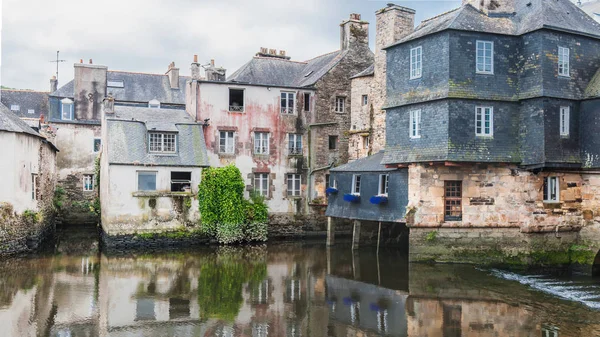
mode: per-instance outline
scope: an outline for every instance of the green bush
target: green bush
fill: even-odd
[[[54,192],[53,201],[53,206],[55,210],[56,211],[60,211],[64,204],[66,191],[60,186],[57,186]]]

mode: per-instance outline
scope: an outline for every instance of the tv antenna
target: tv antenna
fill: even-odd
[[[59,51],[57,51],[56,54],[56,60],[49,61],[49,62],[56,63],[56,79],[58,82],[59,65],[59,63],[64,62],[66,62],[66,60],[62,59],[59,58]]]

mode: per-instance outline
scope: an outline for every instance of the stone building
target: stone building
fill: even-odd
[[[96,162],[101,146],[101,106],[104,99],[110,92],[116,105],[185,110],[185,77],[179,75],[179,69],[172,63],[165,74],[151,74],[117,71],[109,71],[106,66],[92,64],[92,59],[88,65],[81,60],[74,65],[74,79],[50,94],[48,122],[53,133],[55,142],[62,150],[57,159],[57,168],[59,185],[64,188],[68,196],[69,204],[65,206],[64,222],[72,224],[97,223],[97,217],[89,211],[88,204],[98,197],[98,191],[95,185]]]

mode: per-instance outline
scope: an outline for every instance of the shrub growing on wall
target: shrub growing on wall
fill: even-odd
[[[202,218],[202,228],[208,234],[215,237],[221,243],[226,244],[243,241],[267,241],[267,229],[268,209],[262,198],[252,194],[251,200],[246,200],[243,196],[245,184],[238,168],[232,165],[220,168],[209,168],[204,170],[201,182],[199,186],[199,208]]]

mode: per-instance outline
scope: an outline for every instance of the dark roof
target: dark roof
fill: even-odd
[[[590,81],[589,81],[588,85],[585,90],[584,95],[585,98],[598,97],[600,97],[600,68],[594,75]]]
[[[114,116],[107,117],[106,123],[107,135],[108,163],[113,164],[140,165],[169,166],[188,166],[203,167],[209,165],[204,138],[203,128],[201,124],[195,123],[192,117],[182,110],[116,106]],[[147,132],[153,130],[157,131],[176,132],[178,136],[177,153],[172,155],[158,154],[150,154],[147,149]]]
[[[381,164],[384,155],[384,151],[381,151],[373,155],[363,158],[355,160],[347,164],[330,169],[331,172],[368,172],[389,171],[393,171],[397,169],[393,168],[386,168],[385,165]]]
[[[240,82],[244,83],[290,87],[308,87],[313,85],[322,77],[326,74],[346,55],[348,51],[335,51],[312,59],[304,62],[291,61],[280,58],[256,56],[227,78],[227,82]]]
[[[0,131],[3,131],[19,133],[23,133],[38,137],[43,138],[40,134],[30,127],[27,123],[23,121],[15,114],[10,111],[4,104],[0,104]]]
[[[10,109],[14,105],[18,106],[20,110],[10,110],[15,114],[20,117],[35,118],[39,118],[41,114],[48,115],[48,98],[49,92],[45,92],[26,90],[2,89],[0,99],[3,104]],[[28,112],[33,109],[33,114]]]
[[[179,89],[171,89],[168,76],[164,74],[155,74],[115,71],[107,71],[107,81],[123,81],[123,87],[107,87],[107,94],[111,93],[117,102],[148,102],[155,99],[162,103],[171,104],[178,104],[185,105],[185,84],[189,77],[185,76],[179,76]],[[55,97],[63,97],[74,98],[74,81],[72,80],[49,95]]]
[[[456,30],[480,32],[509,35],[520,35],[544,28],[554,29],[587,35],[600,38],[600,25],[577,6],[569,0],[515,0],[515,14],[493,14],[487,15],[474,7],[469,3],[465,4],[458,8],[423,21],[412,33],[387,48],[428,35],[450,29]]]
[[[371,64],[369,67],[353,76],[350,78],[357,78],[362,77],[373,76],[374,74],[374,64]]]

